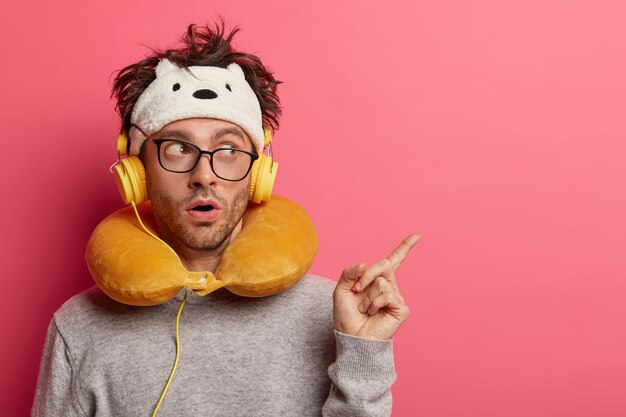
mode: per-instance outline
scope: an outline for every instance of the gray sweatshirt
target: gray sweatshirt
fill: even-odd
[[[293,288],[277,295],[263,298],[241,298],[222,288],[202,298],[191,293],[180,318],[180,363],[158,414],[164,416],[387,416],[391,413],[391,386],[395,378],[391,341],[372,341],[346,335],[333,330],[332,295],[335,283],[317,276],[305,276]],[[55,314],[49,327],[32,414],[36,416],[150,416],[163,390],[175,359],[175,318],[183,296],[183,290],[171,301],[154,307],[133,307],[114,302],[95,287],[70,299]]]

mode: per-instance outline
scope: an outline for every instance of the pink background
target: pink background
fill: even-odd
[[[398,272],[402,290],[413,313],[394,340],[398,378],[394,391],[394,416],[569,417],[626,415],[626,265],[623,240],[626,230],[626,155],[624,113],[626,90],[626,7],[622,1],[384,1],[250,2],[220,1],[16,1],[2,8],[2,190],[2,257],[4,289],[1,296],[2,343],[1,414],[26,415],[31,406],[45,330],[53,312],[70,296],[93,285],[83,261],[84,243],[99,220],[122,205],[107,167],[113,162],[117,120],[109,94],[111,73],[147,53],[146,46],[169,47],[190,22],[212,21],[219,15],[243,28],[236,42],[243,49],[258,53],[284,83],[279,89],[285,107],[282,127],[275,137],[275,156],[281,165],[276,192],[294,199],[309,210],[321,235],[321,251],[311,271],[336,279],[343,267],[361,260],[371,263],[386,255],[408,232],[419,231],[424,237]]]

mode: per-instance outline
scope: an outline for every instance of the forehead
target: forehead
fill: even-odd
[[[247,145],[253,146],[248,134],[242,128],[235,124],[224,120],[207,118],[191,118],[176,121],[168,124],[159,131],[152,135],[155,138],[165,136],[184,139],[188,141],[201,144],[205,142],[211,142],[226,137],[233,140],[238,140]]]

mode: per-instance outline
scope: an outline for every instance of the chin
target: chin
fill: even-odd
[[[186,230],[182,235],[180,241],[186,246],[194,250],[202,251],[217,250],[229,237],[231,234],[223,230],[213,228],[209,229],[212,225],[208,224],[199,227],[195,227],[190,230]]]

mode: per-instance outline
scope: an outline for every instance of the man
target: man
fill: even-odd
[[[395,378],[391,339],[409,313],[397,287],[394,271],[419,237],[411,235],[389,257],[369,267],[361,263],[344,270],[338,284],[315,276],[305,276],[287,291],[265,298],[239,297],[222,288],[203,297],[190,293],[180,326],[182,349],[180,363],[162,403],[159,399],[176,354],[172,340],[175,329],[172,320],[183,299],[183,291],[171,301],[152,307],[129,306],[112,301],[95,287],[69,300],[53,317],[48,333],[32,415],[37,416],[142,416],[157,410],[162,415],[197,416],[382,416],[391,414],[390,388]],[[277,129],[280,110],[275,80],[256,56],[232,50],[231,41],[237,29],[226,35],[223,27],[201,28],[190,25],[180,48],[157,53],[120,71],[113,88],[124,129],[129,132],[131,154],[139,155],[145,167],[148,192],[160,237],[173,248],[189,271],[215,271],[225,250],[241,229],[250,191],[250,169],[255,156],[263,152],[263,124]],[[185,81],[169,82],[173,74],[179,74],[181,80],[194,79],[221,84],[219,93],[207,88],[193,91],[194,100],[188,109],[176,101],[185,90]],[[246,162],[228,165],[221,157]],[[221,94],[228,95],[225,102],[211,100]]]

